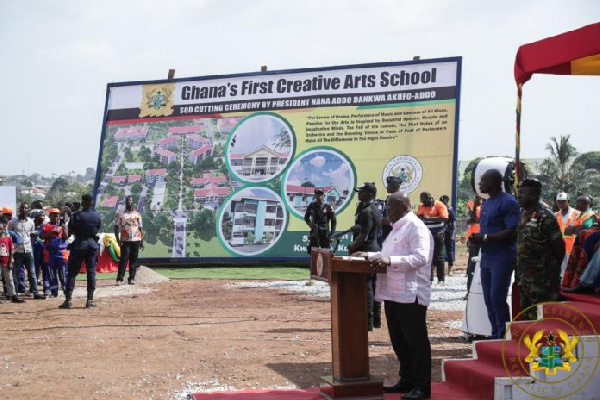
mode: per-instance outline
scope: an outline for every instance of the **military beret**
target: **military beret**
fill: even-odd
[[[536,179],[532,178],[528,178],[520,182],[519,186],[522,187],[538,188],[542,188],[542,185],[540,181]]]
[[[391,175],[386,178],[387,185],[388,184],[396,184],[400,185],[402,182],[402,181],[399,177]]]

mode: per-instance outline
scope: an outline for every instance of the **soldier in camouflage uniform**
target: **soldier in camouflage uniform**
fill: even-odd
[[[540,182],[534,179],[526,179],[520,183],[517,198],[518,204],[523,209],[517,232],[517,264],[515,276],[519,289],[521,311],[526,311],[522,314],[523,319],[530,320],[537,319],[537,311],[535,307],[527,308],[539,303],[558,300],[560,296],[560,266],[565,253],[565,244],[554,213],[539,202],[542,186]]]

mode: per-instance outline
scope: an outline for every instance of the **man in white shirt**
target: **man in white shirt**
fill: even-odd
[[[384,242],[380,253],[359,253],[358,256],[366,256],[373,261],[372,265],[374,272],[378,273],[375,297],[377,301],[384,301],[388,328],[393,348],[400,362],[399,382],[392,386],[384,386],[384,393],[406,393],[402,399],[411,400],[429,398],[431,391],[431,350],[426,323],[426,312],[431,298],[431,264],[433,256],[433,238],[430,231],[420,219],[412,212],[409,198],[403,192],[396,192],[389,197],[387,203],[387,214],[392,226],[392,230]]]

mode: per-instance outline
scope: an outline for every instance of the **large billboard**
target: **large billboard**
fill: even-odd
[[[96,208],[103,216],[103,231],[112,232],[116,211],[123,208],[125,196],[131,194],[144,218],[146,250],[141,255],[146,259],[191,261],[254,260],[306,260],[309,231],[304,219],[307,205],[312,201],[315,187],[323,188],[326,200],[336,212],[339,231],[352,227],[358,199],[352,189],[365,182],[376,182],[379,198],[385,199],[386,176],[395,174],[403,180],[401,188],[417,204],[420,191],[430,191],[436,198],[445,193],[455,198],[461,57],[440,59],[188,78],[164,81],[109,83],[95,186]],[[346,236],[338,250],[343,254],[350,239]]]

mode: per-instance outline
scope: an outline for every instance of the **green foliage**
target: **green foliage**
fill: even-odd
[[[216,224],[216,215],[213,211],[204,208],[199,211],[192,214],[188,224],[188,229],[194,230],[194,236],[201,239],[206,241],[210,240],[215,236]]]
[[[291,146],[291,136],[286,128],[282,127],[279,133],[275,136],[274,145],[275,148],[278,149],[290,148]]]
[[[126,162],[133,162],[133,154],[130,148],[128,147],[127,147],[124,152],[124,157]]]
[[[539,179],[543,185],[543,197],[547,199],[551,199],[559,192],[573,193],[576,189],[574,179],[574,171],[571,167],[570,160],[577,155],[577,150],[569,141],[570,135],[564,136],[552,137],[550,142],[546,144],[546,149],[551,155],[543,161],[540,167],[540,174]]]
[[[478,162],[482,160],[482,157],[478,157],[472,160],[471,160],[465,169],[463,176],[459,183],[457,190],[457,194],[458,200],[467,201],[473,199],[475,194],[472,188],[471,181],[472,176],[475,166]]]
[[[223,237],[227,240],[231,238],[233,222],[231,218],[231,214],[228,212],[224,212],[221,224],[221,229],[223,233]]]
[[[143,186],[138,182],[137,182],[133,184],[130,189],[133,196],[137,198],[142,192],[143,190]]]
[[[254,233],[252,232],[248,232],[246,237],[244,239],[244,243],[247,244],[254,244],[256,241],[256,237]]]

